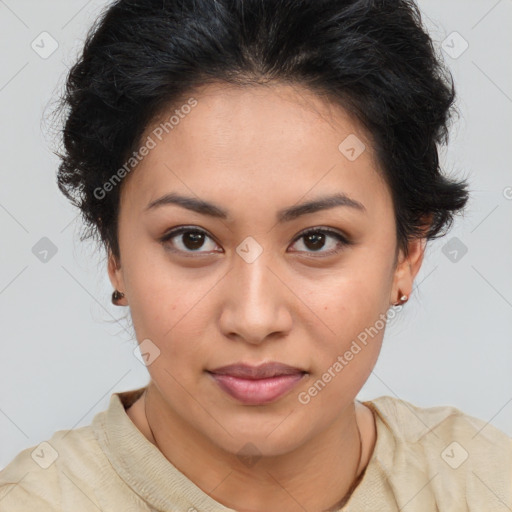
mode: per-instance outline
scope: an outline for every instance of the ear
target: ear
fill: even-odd
[[[108,252],[108,263],[107,268],[110,281],[114,289],[119,291],[125,293],[125,288],[122,269],[121,268],[120,262],[113,254],[110,249]],[[126,296],[117,301],[116,305],[128,305],[127,298]]]
[[[398,261],[394,271],[393,284],[391,289],[390,304],[397,302],[403,294],[411,296],[414,280],[420,269],[423,261],[427,242],[426,236],[415,238],[409,241],[408,246],[408,253],[406,256],[403,250],[399,250]],[[426,234],[426,229],[423,230],[424,234]]]

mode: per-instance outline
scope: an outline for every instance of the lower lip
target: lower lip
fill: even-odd
[[[228,375],[223,375],[210,373],[221,389],[234,398],[241,402],[252,405],[260,405],[270,403],[275,401],[292,389],[302,378],[305,374],[282,375],[270,378],[260,379],[248,379],[240,378]]]

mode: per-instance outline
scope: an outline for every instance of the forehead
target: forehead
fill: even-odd
[[[282,84],[239,87],[222,84],[211,84],[194,90],[180,102],[162,111],[148,126],[141,139],[142,144],[151,138],[153,147],[128,177],[125,194],[129,195],[131,200],[146,205],[158,195],[178,188],[206,199],[210,196],[244,195],[248,198],[264,197],[269,202],[274,199],[295,202],[307,194],[324,195],[336,188],[345,193],[350,193],[363,203],[380,200],[389,202],[388,190],[380,174],[370,138],[353,117],[342,108],[301,87]]]

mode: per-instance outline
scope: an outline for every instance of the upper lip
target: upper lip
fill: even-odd
[[[210,373],[221,375],[227,375],[240,378],[253,379],[257,379],[270,378],[283,375],[290,375],[303,373],[307,373],[302,369],[277,362],[268,362],[255,366],[243,363],[237,363],[217,368],[213,370],[209,370]]]

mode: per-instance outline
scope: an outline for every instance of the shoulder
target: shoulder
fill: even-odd
[[[0,472],[0,509],[12,512],[35,510],[39,512],[54,512],[64,510],[97,510],[94,488],[101,480],[102,469],[106,461],[105,457],[97,441],[91,425],[77,429],[58,431],[49,439],[22,451]]]
[[[469,415],[452,406],[418,407],[404,400],[388,396],[383,396],[365,403],[373,405],[382,426],[379,433],[387,439],[380,453],[380,462],[391,476],[402,475],[398,478],[408,478],[410,482],[418,475],[418,483],[424,482],[441,503],[453,500],[454,504],[461,499],[476,511],[480,505],[483,511],[493,504],[493,510],[509,510],[512,506],[512,438],[488,422]]]
[[[428,442],[442,446],[446,439],[465,441],[472,446],[479,447],[483,446],[487,448],[498,446],[506,451],[512,450],[512,438],[492,425],[491,423],[467,414],[454,406],[419,407],[407,401],[389,396],[382,396],[370,402],[379,412],[383,420],[393,432],[397,440],[411,444]]]

